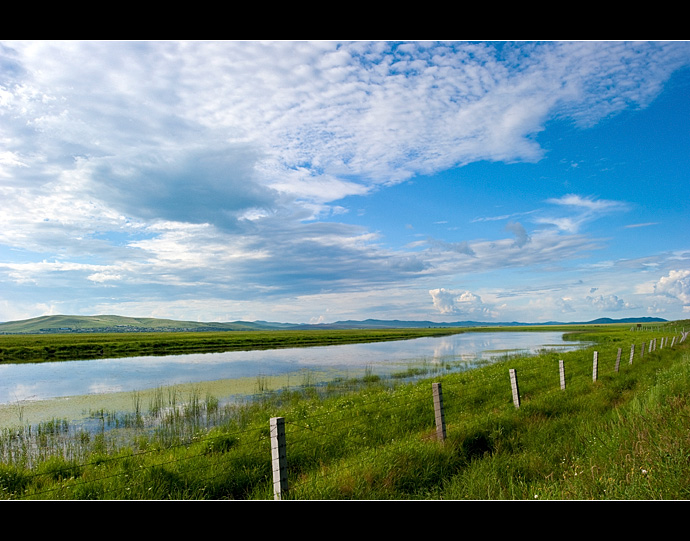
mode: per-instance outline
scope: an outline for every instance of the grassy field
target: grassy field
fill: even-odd
[[[281,392],[267,392],[253,402],[223,410],[209,396],[176,397],[163,394],[127,419],[113,420],[100,411],[101,421],[121,427],[98,434],[75,434],[68,444],[59,435],[67,429],[57,420],[34,429],[31,435],[19,431],[3,435],[1,449],[5,458],[0,467],[0,495],[8,499],[272,499],[269,418],[283,416],[286,423],[289,490],[285,499],[413,499],[532,500],[539,499],[686,500],[690,494],[690,349],[687,342],[678,345],[677,326],[666,325],[645,332],[618,327],[598,328],[578,333],[580,339],[597,341],[596,347],[564,354],[546,350],[533,357],[511,358],[467,372],[445,373],[442,366],[426,379],[404,383],[372,376]],[[442,382],[448,439],[437,441],[430,383]],[[157,430],[131,435],[144,414],[161,416]],[[516,369],[520,383],[521,407],[513,405],[507,369]],[[563,359],[566,369],[566,390],[559,389],[558,361]],[[594,350],[598,356],[599,376],[593,380],[592,363]],[[618,347],[623,353],[618,372],[614,368]],[[637,345],[632,365],[628,362],[631,344]],[[127,444],[117,434],[122,430],[131,433]],[[207,419],[215,416],[215,425],[208,429]],[[657,338],[658,346],[651,351],[648,344]]]

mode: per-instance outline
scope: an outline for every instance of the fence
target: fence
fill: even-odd
[[[279,500],[288,492],[287,473],[287,455],[285,425],[285,418],[280,417],[271,419],[271,425],[272,455],[274,499]],[[446,428],[442,389],[442,383],[434,382],[432,386],[432,395],[436,433],[436,438],[441,442],[446,439]],[[517,371],[512,368],[508,370],[514,408],[520,408],[520,394]],[[657,350],[657,338],[653,338],[647,345],[643,342],[639,357],[643,359],[647,346],[649,354]],[[558,370],[561,391],[566,389],[565,365],[563,360],[559,360]],[[599,370],[598,361],[598,351],[593,351],[592,380],[597,382]],[[618,348],[614,368],[614,372],[619,372],[622,353],[622,348]],[[635,347],[633,343],[630,348],[629,365],[633,364],[635,353]],[[660,349],[667,345],[668,337],[662,337],[659,345]],[[685,342],[688,332],[682,332],[679,343]],[[673,336],[670,347],[674,346],[677,338]]]
[[[383,443],[376,440],[375,424],[400,422],[403,430],[427,430],[430,425],[434,427],[428,436],[442,442],[447,438],[446,420],[449,413],[469,411],[474,405],[491,403],[503,404],[511,397],[514,408],[520,409],[525,395],[554,388],[564,390],[576,371],[579,378],[590,377],[595,383],[599,377],[601,359],[598,351],[594,351],[591,363],[591,371],[580,361],[568,365],[561,359],[551,375],[541,369],[533,374],[524,369],[519,375],[515,368],[508,368],[508,380],[482,381],[482,370],[468,371],[469,382],[460,388],[443,388],[440,382],[432,383],[431,400],[428,395],[428,388],[415,387],[415,396],[405,395],[406,402],[399,404],[387,398],[387,402],[374,402],[364,408],[360,402],[347,420],[321,419],[318,414],[310,411],[289,420],[284,417],[271,417],[266,438],[260,431],[252,437],[242,434],[243,445],[253,464],[266,464],[268,476],[255,482],[263,483],[272,477],[273,498],[277,500],[286,499],[293,487],[289,486],[290,476],[289,461],[292,451],[302,459],[318,465],[320,458],[320,446],[329,445],[329,452],[347,438],[367,440],[364,445],[375,446]],[[638,346],[631,344],[627,360],[629,366],[663,348],[672,348],[686,340],[689,333],[683,331],[680,336],[654,338]],[[230,434],[219,439],[208,438],[204,452],[239,448],[230,441],[239,440],[239,436]],[[221,476],[232,470],[233,464],[219,452],[218,463],[225,462]],[[329,434],[326,440],[313,441],[311,446],[305,443],[308,439],[306,434]],[[624,349],[618,348],[613,371],[620,372]],[[152,467],[147,479],[152,479],[163,465]],[[292,427],[294,439],[288,439],[287,426]],[[190,465],[199,455],[188,456]],[[70,490],[66,482],[59,490]],[[345,398],[341,408],[347,409],[348,405]],[[443,393],[450,390],[450,401]],[[336,427],[329,426],[330,422],[342,424]],[[524,382],[527,392],[520,387]],[[461,397],[465,402],[459,407]],[[292,478],[292,484],[300,482]]]

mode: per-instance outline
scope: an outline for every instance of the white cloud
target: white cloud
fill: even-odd
[[[597,310],[603,312],[618,311],[636,308],[636,306],[627,302],[615,295],[600,295],[595,297],[589,296],[586,297],[586,301]]]
[[[582,319],[580,308],[574,297],[567,295],[554,294],[547,289],[539,291],[534,291],[529,294],[524,295],[526,302],[513,307],[511,311],[515,313],[513,320],[528,322],[569,321],[578,320]]]
[[[122,277],[120,274],[107,272],[103,272],[99,273],[95,273],[88,276],[87,277],[88,280],[101,283],[111,281],[118,281],[122,279]]]
[[[438,312],[444,315],[459,315],[494,319],[497,314],[489,305],[485,304],[479,296],[474,294],[469,291],[458,291],[448,290],[444,288],[437,288],[429,291],[435,308]]]
[[[569,313],[576,312],[572,305],[572,299],[567,297],[560,297],[553,300],[554,305],[556,306],[561,313]]]
[[[653,287],[656,294],[676,299],[684,305],[684,310],[690,306],[690,270],[671,270],[668,275],[660,278]]]

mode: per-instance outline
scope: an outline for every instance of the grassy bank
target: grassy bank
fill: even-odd
[[[690,494],[690,349],[670,327],[634,332],[616,326],[579,333],[579,338],[598,342],[594,348],[564,354],[546,350],[530,358],[505,358],[497,363],[463,373],[446,372],[439,366],[431,379],[399,384],[373,376],[333,382],[328,386],[264,393],[259,400],[220,413],[212,398],[198,396],[173,409],[164,399],[148,406],[162,413],[159,429],[137,435],[134,444],[119,445],[113,431],[75,439],[71,446],[51,447],[50,442],[63,429],[58,422],[43,427],[44,448],[56,450],[29,461],[19,448],[0,467],[0,491],[6,499],[272,499],[269,418],[285,417],[289,489],[286,499],[687,499]],[[446,441],[437,441],[430,383],[442,382],[447,432]],[[521,407],[514,406],[507,369],[516,369],[520,385]],[[206,430],[204,420],[209,414],[226,416],[218,426]],[[558,360],[565,361],[566,389],[559,388]],[[597,351],[598,375],[593,379],[593,351]],[[136,428],[136,414],[123,429]],[[614,364],[620,347],[622,354],[617,372]],[[628,361],[632,343],[636,346],[632,364]],[[650,351],[649,344],[656,338],[659,343]]]
[[[458,328],[419,329],[352,330],[320,330],[189,332],[54,334],[14,334],[0,335],[0,362],[32,362],[105,358],[211,352],[332,345],[409,339],[430,336],[442,336],[466,331]]]

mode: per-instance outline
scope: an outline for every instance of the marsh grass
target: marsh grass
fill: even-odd
[[[3,462],[0,466],[1,497],[55,499],[271,499],[269,418],[280,415],[286,419],[290,489],[288,499],[688,499],[690,481],[690,354],[687,343],[650,352],[628,364],[629,343],[647,342],[660,331],[634,331],[613,327],[580,334],[577,339],[596,340],[596,347],[565,353],[546,349],[531,357],[510,355],[477,369],[456,371],[427,366],[408,372],[405,377],[373,378],[366,371],[363,377],[279,390],[261,389],[261,399],[225,406],[197,391],[184,396],[163,388],[151,401],[147,412],[139,402],[139,419],[157,418],[157,425],[120,440],[113,436],[124,429],[106,430],[64,441],[65,424],[57,421],[41,427],[42,455],[31,455],[28,434],[5,434],[14,446],[3,445]],[[442,381],[448,438],[443,442],[436,441],[430,382]],[[507,368],[517,369],[523,399],[519,410],[513,406]],[[558,359],[565,360],[567,389],[559,388]],[[124,423],[106,412],[96,412],[99,423]],[[598,381],[592,380],[592,357],[596,349],[600,365]],[[624,350],[618,373],[613,368],[618,346]],[[136,428],[133,421],[123,429]]]

